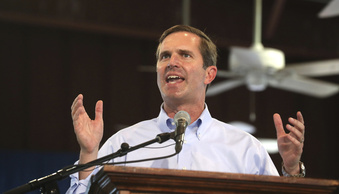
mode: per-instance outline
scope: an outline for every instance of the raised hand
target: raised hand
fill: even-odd
[[[83,95],[79,94],[75,99],[72,105],[71,109],[71,113],[73,121],[74,130],[79,144],[81,149],[80,153],[79,164],[83,164],[91,161],[97,158],[98,151],[103,134],[103,103],[101,100],[96,103],[95,110],[95,120],[90,119],[83,105]],[[80,173],[80,178],[86,178],[90,172],[90,170],[84,173]]]
[[[281,118],[277,113],[273,115],[274,122],[277,134],[277,138],[279,151],[284,163],[284,167],[287,173],[292,174],[300,174],[299,162],[303,151],[305,129],[303,116],[302,116],[301,112],[297,112],[297,119],[293,118],[289,118],[288,120],[290,124],[286,124],[286,129],[290,132],[288,133],[285,132]]]

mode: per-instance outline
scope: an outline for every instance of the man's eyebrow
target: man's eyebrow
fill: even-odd
[[[177,51],[181,54],[188,54],[192,56],[195,54],[192,52],[192,51],[184,49],[180,49]]]
[[[185,49],[178,49],[176,52],[180,54],[188,54],[192,56],[194,56],[194,53],[192,51]],[[159,53],[159,60],[162,56],[167,55],[171,55],[171,52],[167,50],[165,50]]]
[[[170,52],[165,50],[165,51],[160,52],[159,57],[163,56],[164,55],[170,54]]]

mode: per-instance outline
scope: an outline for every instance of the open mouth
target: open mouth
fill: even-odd
[[[173,83],[182,81],[186,80],[183,78],[175,75],[171,75],[167,77],[166,80],[167,83]]]

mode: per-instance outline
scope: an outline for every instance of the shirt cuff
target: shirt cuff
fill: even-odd
[[[70,175],[71,180],[70,183],[70,188],[68,189],[66,193],[69,194],[79,194],[86,193],[91,177],[97,173],[102,167],[96,167],[89,176],[85,179],[79,180],[79,174],[78,172]]]

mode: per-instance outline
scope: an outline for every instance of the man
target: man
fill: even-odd
[[[215,45],[204,33],[197,29],[187,26],[179,25],[166,30],[161,37],[156,54],[157,60],[157,82],[163,101],[159,116],[151,120],[141,122],[118,132],[106,141],[99,152],[99,146],[103,133],[103,101],[98,101],[95,108],[95,121],[89,118],[83,106],[83,98],[81,94],[75,99],[72,105],[72,115],[75,133],[81,149],[78,163],[83,164],[117,151],[120,147],[121,143],[125,142],[133,146],[154,138],[158,133],[174,131],[173,117],[177,112],[182,110],[188,112],[192,120],[185,133],[185,142],[181,152],[177,155],[166,159],[130,164],[131,166],[212,171],[268,175],[279,175],[272,161],[263,146],[252,136],[227,124],[212,118],[205,103],[206,88],[216,77],[217,70],[216,63],[217,53]],[[302,152],[305,126],[302,115],[298,111],[297,119],[289,118],[290,124],[285,127],[291,132],[286,134],[280,117],[277,113],[273,117],[277,133],[279,151],[283,159],[285,173],[292,175],[299,175],[301,171],[300,166],[300,159]],[[115,159],[114,162],[128,161],[169,155],[174,152],[174,141],[168,141],[163,144],[152,146],[128,153],[127,156]],[[72,175],[71,186],[68,193],[81,193],[85,191],[91,174],[97,173],[98,169],[91,168]]]

